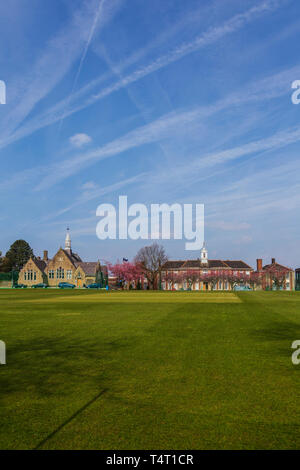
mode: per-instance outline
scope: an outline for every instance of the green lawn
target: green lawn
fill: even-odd
[[[300,367],[291,363],[291,343],[300,337],[300,292],[199,293],[135,292],[110,292],[43,290],[0,290],[0,338],[7,344],[7,365],[0,367],[0,449],[251,449],[300,448]]]

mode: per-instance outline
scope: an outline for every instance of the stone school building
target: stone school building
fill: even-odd
[[[55,287],[61,282],[67,282],[73,284],[77,287],[81,287],[95,282],[99,282],[107,276],[107,266],[101,266],[100,261],[94,262],[83,262],[79,255],[73,252],[71,246],[71,239],[69,229],[67,229],[65,244],[65,248],[60,247],[52,259],[48,259],[48,251],[44,251],[43,259],[39,258],[30,258],[20,272],[18,282],[26,285],[30,287],[35,284],[44,283],[51,287]]]

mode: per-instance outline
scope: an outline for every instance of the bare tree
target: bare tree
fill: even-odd
[[[157,288],[157,283],[161,281],[161,271],[162,267],[168,259],[163,247],[156,243],[155,243],[150,246],[144,247],[139,250],[134,260],[135,263],[139,265],[148,281],[149,285],[153,290]]]

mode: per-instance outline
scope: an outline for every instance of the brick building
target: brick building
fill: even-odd
[[[232,290],[236,284],[241,284],[246,286],[250,286],[250,276],[254,269],[241,260],[212,260],[208,259],[208,253],[204,243],[200,253],[200,258],[195,260],[167,261],[162,268],[162,277],[161,282],[163,290],[178,290],[182,289],[187,290]]]
[[[257,259],[257,268],[255,272],[257,279],[256,288],[260,288],[266,290],[295,290],[295,273],[293,269],[282,265],[276,262],[275,258],[271,258],[271,263],[263,266],[263,259]]]

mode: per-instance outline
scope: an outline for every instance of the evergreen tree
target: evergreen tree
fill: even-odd
[[[13,243],[8,251],[5,256],[8,261],[11,270],[15,270],[20,271],[29,259],[30,257],[34,257],[33,251],[28,243],[24,240],[18,240]]]

